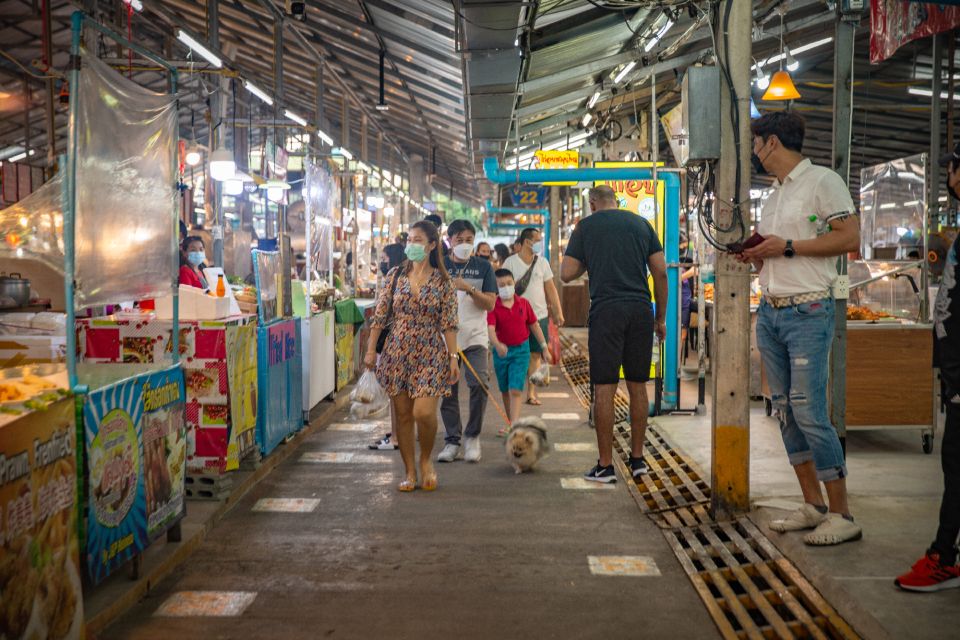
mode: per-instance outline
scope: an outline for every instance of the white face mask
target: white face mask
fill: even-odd
[[[473,252],[473,248],[471,244],[467,243],[461,243],[452,248],[452,252],[455,257],[459,260],[467,260],[471,256]]]
[[[537,241],[532,245],[532,249],[533,253],[538,255],[542,253],[543,247],[543,242],[541,241]]]
[[[499,287],[498,292],[501,299],[508,300],[513,298],[515,294],[515,289],[514,285],[506,285],[508,286]]]

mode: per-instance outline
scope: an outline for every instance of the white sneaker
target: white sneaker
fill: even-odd
[[[814,529],[827,519],[826,514],[821,513],[812,505],[808,503],[804,503],[801,507],[789,515],[785,518],[772,521],[768,527],[772,530],[780,533],[810,529]]]
[[[460,446],[455,444],[446,444],[440,453],[437,457],[437,462],[453,462],[458,456],[460,452]]]
[[[481,447],[479,438],[468,438],[465,440],[464,451],[464,459],[469,462],[479,462],[481,458]]]
[[[822,546],[836,545],[848,541],[858,540],[862,538],[862,528],[854,522],[837,513],[829,513],[817,528],[804,536],[803,540],[807,545]]]

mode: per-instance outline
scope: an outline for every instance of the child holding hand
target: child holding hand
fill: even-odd
[[[543,348],[547,363],[550,363],[546,340],[530,303],[522,297],[515,295],[513,273],[506,269],[500,269],[495,272],[498,286],[498,296],[494,309],[487,314],[490,341],[493,348],[493,363],[504,406],[512,424],[519,416],[522,396],[530,359],[529,339],[531,331]],[[500,429],[500,435],[504,434],[507,429]]]

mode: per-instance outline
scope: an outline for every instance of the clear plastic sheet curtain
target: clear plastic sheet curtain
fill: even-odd
[[[306,217],[309,228],[307,254],[307,265],[311,273],[324,274],[328,277],[326,282],[317,282],[311,288],[332,286],[330,275],[332,260],[332,239],[334,220],[334,212],[339,205],[339,190],[334,179],[324,167],[313,162],[308,162],[306,168],[306,180],[304,188],[304,198],[306,205]]]
[[[35,191],[18,202],[0,211],[0,257],[30,259],[37,260],[62,275],[64,270],[63,214],[62,197],[63,182],[61,173],[57,175]]]
[[[865,260],[920,260],[923,256],[924,219],[927,193],[926,172],[927,154],[920,154],[864,168],[861,172],[861,231],[862,255]]]
[[[174,248],[176,197],[174,162],[177,134],[176,95],[153,93],[124,77],[87,52],[83,52],[80,85],[77,89],[77,146],[75,259],[76,307],[81,308],[130,300],[159,297],[170,293],[177,268],[177,254]]]

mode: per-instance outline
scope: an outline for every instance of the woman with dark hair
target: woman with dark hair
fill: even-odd
[[[437,489],[437,477],[431,459],[438,423],[437,416],[439,399],[449,394],[451,385],[459,380],[459,362],[457,356],[458,306],[456,294],[441,253],[441,241],[437,227],[429,221],[420,221],[411,226],[405,251],[406,261],[388,273],[375,310],[364,363],[370,369],[376,368],[377,379],[391,398],[396,426],[396,437],[405,469],[405,478],[396,488],[406,493],[417,488],[418,469],[420,476],[420,488],[429,491]],[[389,325],[390,329],[379,358],[375,350],[380,335]],[[419,466],[416,465],[415,425],[420,444]]]
[[[511,255],[509,247],[503,243],[497,243],[493,248],[497,256],[497,262],[501,269],[503,264]]]
[[[202,289],[207,289],[208,285],[202,271],[205,266],[206,257],[204,243],[200,236],[186,236],[181,244],[180,259],[179,284],[186,285]]]

